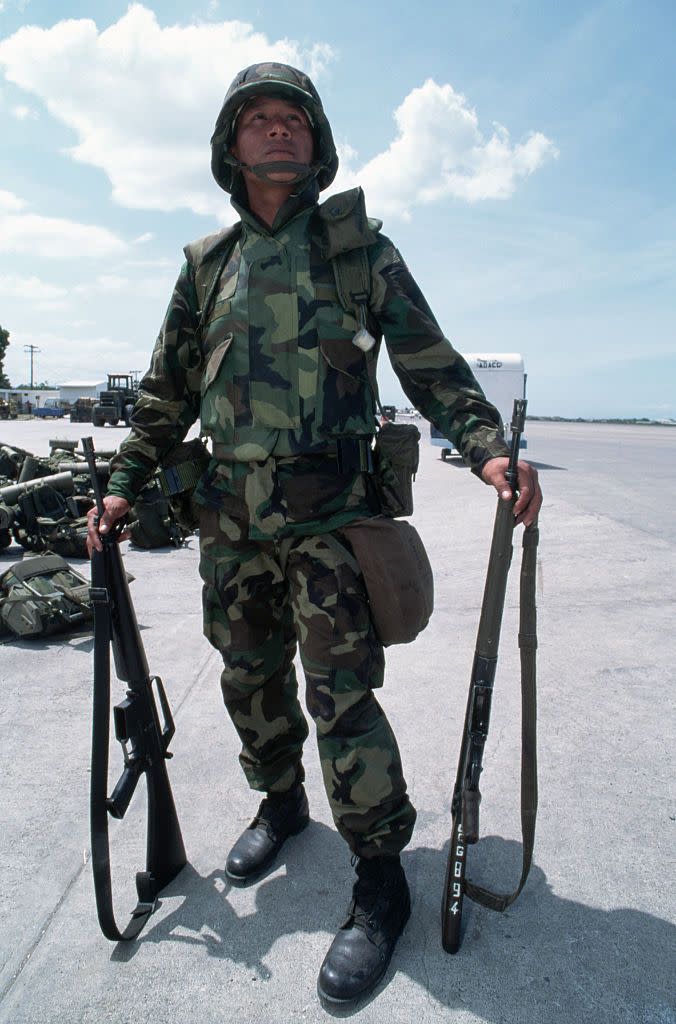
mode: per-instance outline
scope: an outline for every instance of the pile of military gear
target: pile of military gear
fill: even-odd
[[[26,549],[37,552],[55,552],[67,557],[86,557],[87,513],[94,503],[88,467],[82,453],[76,450],[77,442],[69,440],[50,440],[50,457],[39,458],[20,448],[0,444],[0,550],[7,547],[14,541]],[[178,548],[198,525],[191,494],[208,461],[208,452],[199,440],[176,446],[139,496],[129,518],[132,543],[145,549],[172,545]],[[98,451],[96,463],[97,475],[104,487],[110,471],[110,460],[115,452]]]
[[[0,641],[9,636],[32,638],[88,626],[92,619],[88,580],[67,563],[63,556],[86,558],[87,512],[94,503],[89,468],[75,441],[51,440],[49,458],[39,458],[20,448],[0,444],[0,551],[15,541],[32,554],[9,566],[0,576]],[[197,518],[192,493],[209,460],[208,452],[199,440],[178,444],[140,494],[129,518],[133,544],[143,548],[179,545],[197,528]],[[96,473],[103,488],[108,477],[113,452],[97,451]]]
[[[93,615],[89,597],[89,581],[75,570],[59,554],[49,553],[42,555],[28,557],[10,566],[0,577],[0,639],[8,635],[29,638],[48,635],[57,632],[81,628],[92,620]]]
[[[26,549],[37,552],[55,552],[65,556],[86,557],[87,512],[92,504],[89,475],[86,463],[81,454],[75,451],[76,442],[63,440],[50,441],[50,457],[36,457],[24,450],[6,445],[0,446],[0,549],[8,547],[14,541]],[[109,461],[101,461],[97,466],[98,473],[104,478],[109,474]]]

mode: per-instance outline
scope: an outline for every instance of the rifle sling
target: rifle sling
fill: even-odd
[[[109,553],[93,551],[92,556],[92,585],[90,592],[94,615],[94,677],[90,809],[92,867],[98,918],[104,936],[113,941],[129,941],[138,935],[153,911],[156,902],[140,899],[125,930],[121,932],[116,923],[113,907],[107,803],[110,714],[110,651],[112,636],[110,600],[106,567]]]
[[[537,705],[536,698],[536,589],[537,549],[539,537],[538,526],[534,525],[524,530],[520,583],[520,608],[519,641],[521,669],[522,724],[521,779],[521,821],[523,849],[521,878],[515,891],[510,894],[498,894],[465,880],[465,893],[472,900],[490,909],[502,912],[514,902],[524,887],[531,866],[534,843],[538,796],[537,779],[536,724]]]

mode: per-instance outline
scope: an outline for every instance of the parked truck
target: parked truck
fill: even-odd
[[[42,406],[37,405],[33,406],[32,415],[39,418],[62,418],[66,413],[66,407],[59,399],[53,398],[47,398]]]
[[[489,401],[494,404],[500,413],[503,422],[505,439],[509,444],[511,435],[510,426],[514,399],[524,399],[526,395],[526,375],[523,357],[515,353],[462,353],[465,359]],[[431,425],[430,434],[431,445],[441,447],[441,459],[445,460],[453,455],[458,454],[452,442]],[[522,435],[520,441],[520,448],[527,447],[527,439]]]
[[[100,393],[97,404],[92,408],[91,421],[94,426],[103,426],[107,423],[116,427],[121,421],[126,426],[130,426],[130,419],[138,394],[138,379],[132,374],[107,374],[107,388]]]

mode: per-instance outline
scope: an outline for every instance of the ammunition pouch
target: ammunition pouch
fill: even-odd
[[[342,437],[336,438],[336,447],[337,469],[340,474],[362,472],[370,474],[374,472],[372,437],[368,436]]]
[[[413,514],[413,481],[418,468],[420,432],[414,424],[387,422],[377,432],[373,454],[375,470],[374,480],[383,515],[390,517],[409,516]]]
[[[164,495],[156,482],[152,481],[140,492],[133,506],[134,519],[130,522],[131,541],[137,547],[149,549],[172,545],[178,547],[182,544],[185,534],[175,521],[169,499]]]
[[[194,491],[209,462],[209,452],[201,440],[195,439],[175,445],[167,454],[153,478],[141,492],[134,504],[134,520],[130,526],[132,543],[143,548],[155,548],[171,544],[178,547],[198,527],[199,513],[193,499]]]
[[[199,509],[194,500],[194,491],[206,469],[210,460],[209,451],[201,440],[195,439],[177,445],[168,453],[156,475],[157,482],[163,494],[168,500],[177,523],[186,534],[194,532],[199,524]]]
[[[420,536],[411,524],[384,516],[377,516],[369,519],[359,520],[344,527],[338,533],[348,542],[364,578],[373,623],[383,646],[412,642],[426,626],[432,614],[434,603],[434,589],[432,569]]]

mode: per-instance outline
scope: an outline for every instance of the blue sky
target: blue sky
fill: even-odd
[[[272,56],[294,62],[313,73],[340,147],[342,172],[335,189],[363,183],[368,207],[403,253],[450,340],[463,353],[521,352],[528,372],[529,412],[543,415],[676,417],[676,117],[673,43],[676,33],[674,0],[585,2],[392,2],[344,0],[339,6],[304,2],[121,3],[0,0],[0,323],[12,333],[5,368],[15,385],[28,377],[24,345],[37,345],[37,376],[55,383],[145,368],[182,258],[181,246],[231,219],[227,200],[210,177],[208,139],[226,87],[239,67]],[[406,404],[384,357],[381,384],[383,401]]]

